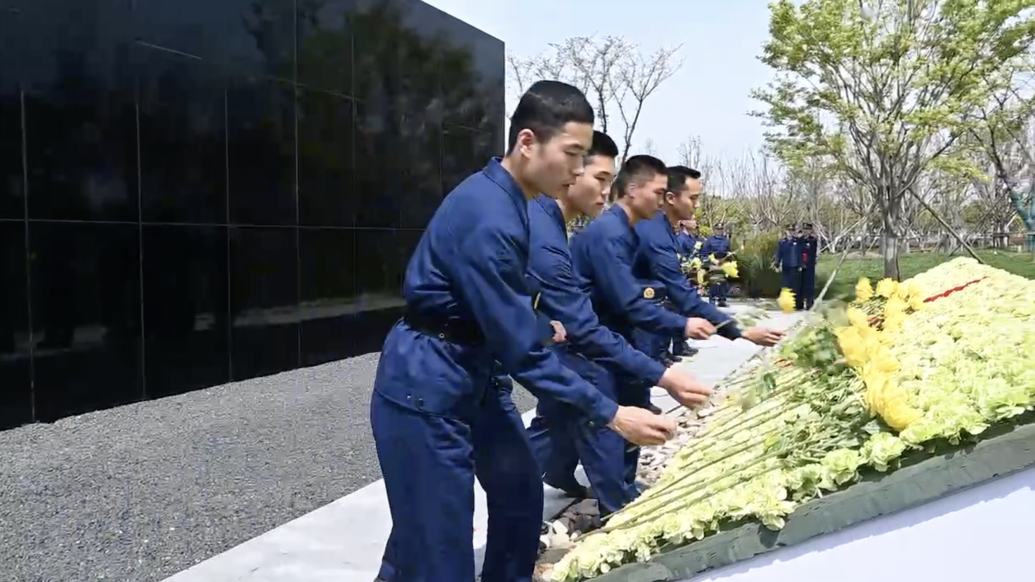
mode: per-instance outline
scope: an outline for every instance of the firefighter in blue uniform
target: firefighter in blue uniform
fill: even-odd
[[[580,216],[596,216],[601,212],[615,174],[616,145],[606,134],[595,132],[592,146],[586,157],[584,174],[564,193],[556,199],[541,195],[529,202],[530,242],[529,273],[541,291],[539,309],[563,325],[566,342],[555,345],[561,362],[615,400],[616,396],[601,366],[620,370],[649,384],[664,387],[680,403],[690,406],[703,404],[711,391],[700,384],[685,370],[665,368],[662,364],[635,350],[625,339],[602,326],[593,310],[585,285],[573,272],[565,224]],[[540,399],[528,433],[544,475],[544,482],[575,497],[585,497],[589,493],[575,480],[574,472],[580,459],[604,513],[617,509],[626,497],[624,481],[608,477],[622,472],[625,441],[610,429],[586,420],[585,415],[574,407],[545,396]]]
[[[816,268],[818,256],[818,240],[814,234],[812,223],[803,223],[802,228],[802,233],[798,241],[798,249],[800,253],[801,261],[800,267],[801,272],[798,308],[807,310],[812,308],[815,297]]]
[[[795,225],[788,225],[784,238],[780,239],[774,259],[774,268],[781,273],[781,282],[782,288],[788,289],[794,293],[796,298],[800,293],[801,271],[800,272],[801,256],[799,251]]]
[[[720,224],[714,227],[713,235],[707,238],[703,246],[701,253],[703,259],[707,260],[714,256],[720,263],[727,258],[731,250],[731,244],[729,238],[726,236],[724,226]],[[710,303],[716,304],[720,307],[727,307],[728,282],[721,282],[709,285],[708,293]]]
[[[465,180],[445,198],[428,225],[408,265],[404,283],[405,315],[387,335],[379,363],[371,403],[371,423],[393,522],[385,560],[391,582],[473,582],[475,578],[472,533],[475,477],[487,492],[489,520],[482,580],[486,582],[531,581],[537,555],[543,505],[541,476],[522,423],[507,392],[493,386],[494,363],[538,396],[548,396],[580,409],[589,421],[609,427],[632,443],[662,443],[674,434],[675,422],[639,408],[621,406],[564,366],[543,344],[525,279],[529,249],[527,201],[542,192],[556,196],[582,173],[583,156],[592,141],[593,108],[578,89],[552,80],[535,83],[520,100],[511,120],[508,154]]]

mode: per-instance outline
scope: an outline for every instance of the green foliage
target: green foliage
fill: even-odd
[[[741,249],[737,250],[736,254],[742,292],[749,297],[756,298],[762,297],[773,298],[778,296],[781,289],[781,275],[772,268],[773,262],[777,249],[780,235],[776,233],[766,233],[752,237],[747,240]]]
[[[806,0],[802,2],[779,0],[771,4],[770,38],[760,59],[776,71],[778,76],[766,89],[754,91],[752,96],[767,106],[758,113],[774,131],[767,133],[768,146],[790,167],[799,168],[818,161],[867,190],[876,204],[887,239],[896,245],[902,226],[902,201],[924,171],[933,169],[967,178],[980,174],[972,159],[953,146],[960,137],[980,127],[978,112],[990,103],[993,95],[1012,85],[1017,71],[1028,66],[1027,57],[1035,39],[1034,0]],[[885,273],[893,277],[898,270],[897,261],[885,265]]]

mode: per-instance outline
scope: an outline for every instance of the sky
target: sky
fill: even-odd
[[[763,145],[762,123],[746,113],[761,106],[747,95],[752,88],[763,87],[772,77],[770,70],[756,59],[768,34],[767,0],[638,0],[571,0],[567,2],[555,0],[425,0],[430,4],[504,41],[508,51],[526,58],[547,51],[549,43],[575,36],[618,35],[650,52],[659,47],[682,44],[683,67],[647,100],[634,140],[641,148],[650,137],[659,157],[675,159],[678,146],[690,136],[700,137],[704,155],[730,159]],[[514,107],[516,96],[508,94],[508,110]]]

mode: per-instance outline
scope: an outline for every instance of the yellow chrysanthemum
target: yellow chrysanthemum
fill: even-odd
[[[783,288],[778,298],[777,303],[782,312],[786,313],[790,313],[794,311],[796,302],[794,293],[788,288]]]
[[[865,302],[871,299],[874,293],[872,285],[868,278],[860,278],[855,287],[856,297],[856,301],[861,302]]]
[[[895,293],[898,285],[897,282],[889,278],[885,278],[878,282],[875,292],[878,296],[886,298],[892,297]]]

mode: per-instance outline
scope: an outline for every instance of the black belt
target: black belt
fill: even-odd
[[[485,339],[480,329],[475,323],[410,313],[405,313],[403,319],[409,327],[423,334],[435,336],[460,345],[479,346],[485,344]]]

